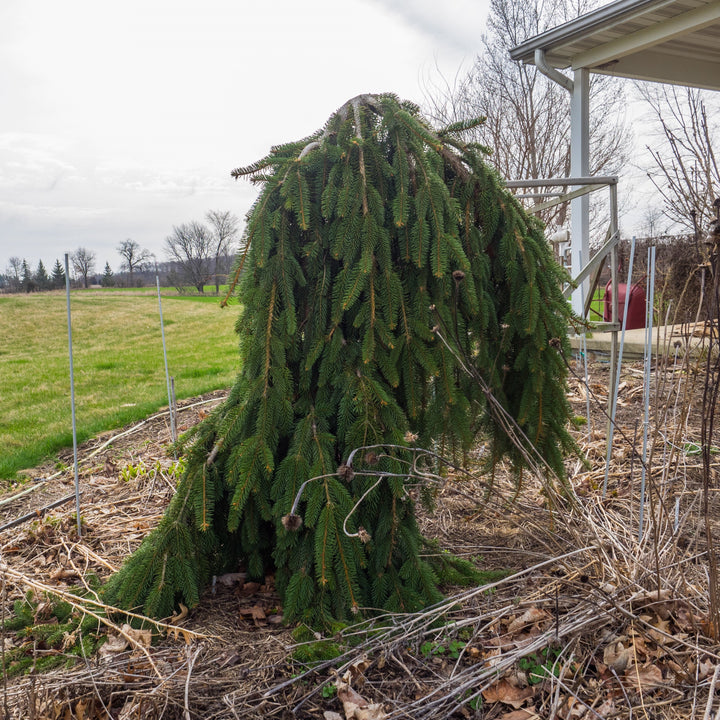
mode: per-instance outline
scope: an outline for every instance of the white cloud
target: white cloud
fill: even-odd
[[[450,74],[471,50],[474,36],[482,31],[482,4],[454,0],[435,5],[425,0],[411,5],[395,0],[280,0],[252,3],[233,0],[124,0],[119,4],[90,0],[4,0],[0,5],[0,93],[4,99],[0,123],[0,272],[10,255],[24,255],[34,264],[41,258],[47,263],[60,246],[72,250],[81,243],[98,251],[98,265],[118,266],[116,245],[129,236],[158,254],[172,225],[203,217],[208,209],[229,209],[242,218],[256,197],[256,187],[230,179],[231,168],[252,163],[267,153],[271,145],[301,138],[320,128],[334,110],[358,93],[391,91],[416,102],[423,101],[423,78],[439,61]]]
[[[458,53],[472,56],[477,53],[485,26],[490,0],[445,0],[441,2],[434,0],[372,0],[380,5],[388,8],[430,38],[434,38],[447,49],[453,50]]]

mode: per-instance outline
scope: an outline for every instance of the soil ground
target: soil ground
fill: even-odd
[[[462,472],[451,472],[437,491],[435,511],[421,513],[422,530],[444,550],[475,561],[481,569],[502,571],[499,579],[481,588],[446,588],[448,602],[418,615],[389,618],[327,637],[310,634],[303,645],[281,621],[281,604],[269,576],[264,583],[247,583],[241,573],[221,576],[192,610],[179,612],[151,645],[129,628],[110,628],[107,651],[60,669],[4,679],[1,705],[6,718],[67,719],[246,718],[259,717],[381,720],[385,718],[501,718],[508,720],[543,718],[708,718],[720,666],[713,598],[718,492],[702,493],[703,464],[692,443],[700,442],[701,387],[698,374],[683,365],[655,367],[647,462],[643,468],[643,373],[640,364],[626,364],[622,376],[614,450],[605,480],[607,364],[598,358],[589,364],[589,383],[584,382],[584,368],[573,365],[570,399],[578,418],[577,439],[587,460],[568,459],[568,474],[574,493],[552,491],[528,474],[519,488],[507,473],[497,472],[493,482],[479,473],[484,447],[478,446]],[[3,614],[30,587],[40,599],[44,589],[64,590],[94,573],[103,579],[119,566],[159,520],[174,489],[174,459],[169,453],[169,417],[161,413],[132,428],[98,437],[79,448],[82,537],[77,536],[71,451],[59,463],[36,468],[29,482],[8,491],[0,502],[0,568],[4,583]],[[222,399],[222,392],[183,403],[177,412],[180,431],[191,427]],[[55,651],[25,641],[26,654],[38,658]],[[15,649],[24,641],[6,631],[2,651]],[[327,651],[331,658],[309,665],[298,658]],[[644,479],[648,501],[640,509],[639,496]]]

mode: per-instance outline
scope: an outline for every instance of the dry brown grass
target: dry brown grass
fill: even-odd
[[[626,369],[607,496],[602,498],[605,455],[605,422],[601,408],[608,372],[603,362],[592,365],[593,427],[577,431],[590,465],[571,463],[572,494],[549,493],[538,480],[528,480],[518,497],[508,475],[499,474],[489,495],[485,479],[473,471],[481,462],[482,446],[464,473],[451,473],[438,490],[437,510],[421,518],[423,531],[453,553],[477,560],[482,567],[508,569],[509,577],[476,589],[449,588],[446,601],[419,614],[378,617],[324,639],[337,644],[337,656],[309,667],[292,659],[294,643],[289,630],[269,621],[278,601],[269,578],[261,588],[238,582],[205,594],[198,608],[174,622],[200,636],[166,633],[144,654],[137,648],[86,660],[70,669],[8,680],[5,700],[12,718],[208,718],[301,717],[349,717],[344,676],[367,705],[367,718],[503,718],[510,720],[593,718],[713,718],[720,654],[709,618],[707,543],[700,462],[689,443],[697,441],[699,371],[672,359],[655,367],[644,532],[638,539],[640,461],[631,446],[641,408],[641,373],[636,365]],[[158,520],[170,495],[167,422],[159,417],[90,458],[83,464],[85,535],[77,540],[70,506],[53,512],[52,517],[0,534],[1,559],[13,572],[4,575],[9,601],[22,591],[23,579],[66,586],[91,570],[103,577],[120,564]],[[0,509],[13,516],[68,492],[68,473],[47,486]],[[712,546],[718,542],[718,491],[712,490],[708,518]],[[140,462],[155,470],[123,482],[118,479],[123,466]],[[585,415],[585,387],[573,380],[571,399],[578,415]],[[201,405],[185,411],[183,423],[196,422]],[[84,448],[83,458],[108,439],[101,438]]]

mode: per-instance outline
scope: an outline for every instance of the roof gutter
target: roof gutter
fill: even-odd
[[[547,49],[551,49],[558,45],[570,42],[575,38],[603,27],[609,23],[616,23],[629,17],[635,16],[673,4],[677,0],[617,0],[586,14],[530,38],[510,50],[511,59],[529,62],[535,48],[539,46]]]
[[[534,56],[535,66],[546,76],[566,89],[572,94],[574,86],[573,80],[568,77],[553,67],[548,64],[545,55],[545,51],[541,49],[535,49]]]

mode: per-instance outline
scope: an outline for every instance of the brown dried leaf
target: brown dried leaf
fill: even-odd
[[[549,612],[536,607],[532,607],[527,609],[524,613],[512,621],[508,626],[508,633],[513,634],[530,625],[541,622],[550,618]]]
[[[536,713],[530,710],[526,709],[520,709],[511,711],[500,716],[500,720],[534,720],[538,717]]]
[[[179,603],[180,608],[180,612],[178,614],[171,616],[170,621],[171,624],[176,624],[186,618],[189,612],[188,608],[182,603]]]
[[[587,712],[587,707],[582,703],[578,701],[577,697],[569,696],[558,711],[558,716],[563,720],[575,720],[584,717]]]
[[[103,660],[124,651],[128,647],[129,643],[127,639],[120,635],[113,635],[109,634],[107,640],[100,648],[98,652],[100,659]]]
[[[134,629],[127,623],[122,626],[122,631],[127,638],[133,643],[145,648],[150,648],[152,641],[152,630]]]
[[[634,666],[626,671],[625,677],[634,687],[642,692],[652,690],[665,684],[661,669],[655,665],[649,665],[642,667]]]
[[[707,678],[713,675],[715,670],[715,664],[708,658],[704,658],[706,659],[701,660],[698,666],[697,672],[697,676],[698,680],[702,680]]]
[[[624,673],[630,659],[631,653],[630,649],[625,647],[623,643],[618,640],[606,646],[603,653],[603,660],[604,664],[610,667],[618,673]]]
[[[354,710],[353,720],[384,720],[387,716],[381,704],[371,704],[364,708],[359,708]]]
[[[357,708],[363,708],[367,707],[369,703],[347,683],[339,679],[335,683],[337,690],[337,697],[342,702],[345,709],[346,715],[349,718],[354,715],[348,713],[348,709],[345,705],[351,705]]]
[[[488,703],[499,702],[510,705],[516,709],[518,709],[530,698],[534,695],[534,691],[532,687],[528,686],[523,688],[512,685],[508,680],[503,678],[501,680],[482,692],[483,697]]]
[[[245,581],[246,577],[246,573],[237,572],[235,573],[227,573],[217,576],[217,581],[226,587],[231,587],[234,585]]]
[[[354,683],[362,683],[364,680],[364,672],[371,664],[367,657],[362,656],[352,664],[344,674],[342,680],[349,684]]]
[[[596,710],[596,713],[603,718],[610,717],[615,714],[616,710],[614,699],[612,697],[608,697]]]

